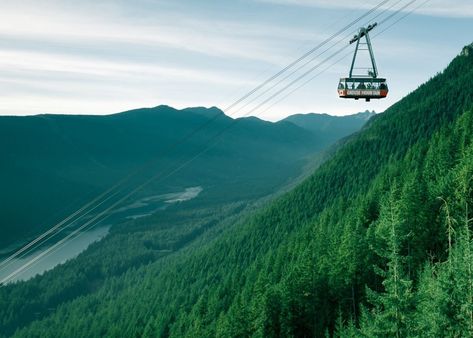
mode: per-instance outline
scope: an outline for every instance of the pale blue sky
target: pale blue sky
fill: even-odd
[[[226,107],[243,94],[358,16],[381,1],[315,0],[129,0],[80,0],[0,0],[0,115],[24,115],[44,113],[85,114],[108,114],[135,108],[166,104],[180,108],[191,106],[211,106]],[[336,93],[338,78],[346,75],[351,61],[349,57],[263,113],[267,105],[251,114],[269,120],[277,120],[290,114],[313,112],[339,115],[372,109],[381,112],[446,66],[465,44],[473,43],[473,0],[432,0],[426,5],[373,40],[380,75],[389,78],[391,92],[388,99],[371,103],[340,100]],[[410,0],[391,0],[386,6],[400,7]],[[235,116],[246,114],[251,105],[244,109],[226,112]],[[389,23],[376,29],[382,31]],[[411,8],[423,2],[419,0]]]

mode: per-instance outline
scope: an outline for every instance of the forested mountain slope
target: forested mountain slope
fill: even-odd
[[[46,336],[76,337],[80,336],[243,337],[249,336],[266,337],[290,336],[303,337],[330,335],[348,337],[362,335],[370,337],[473,336],[473,281],[471,228],[473,188],[473,47],[470,46],[442,72],[382,114],[372,118],[363,131],[346,141],[342,147],[306,181],[271,204],[243,219],[216,226],[195,245],[162,259],[110,278],[88,295],[58,303],[49,314],[42,313],[39,321],[22,323],[15,335],[19,337]],[[45,299],[63,296],[41,282],[41,277],[33,281],[0,289],[2,325],[14,325],[16,315],[31,294],[40,294]],[[74,264],[81,264],[83,273],[87,273],[87,255],[82,255]],[[96,268],[107,269],[105,261]]]
[[[105,116],[42,115],[25,117],[0,117],[0,138],[2,161],[0,168],[0,217],[2,221],[0,241],[0,248],[35,235],[49,225],[61,219],[132,171],[154,160],[146,171],[141,171],[134,181],[135,185],[169,166],[176,167],[206,147],[216,134],[232,125],[235,121],[216,108],[192,108],[177,110],[167,106],[154,107]],[[199,198],[213,201],[251,199],[271,193],[292,177],[299,175],[308,155],[313,155],[339,138],[358,130],[362,126],[349,124],[343,131],[334,130],[329,139],[325,134],[308,131],[286,121],[271,123],[254,118],[243,118],[224,134],[219,142],[183,170],[163,182],[151,186],[143,193],[148,195],[168,193],[194,186],[203,186],[203,192]],[[185,137],[200,127],[189,139]]]

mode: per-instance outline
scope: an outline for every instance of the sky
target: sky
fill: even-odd
[[[0,0],[0,115],[29,115],[46,113],[69,114],[109,114],[142,107],[151,107],[164,104],[179,108],[195,106],[218,106],[231,116],[254,115],[266,120],[275,121],[292,114],[313,112],[343,115],[369,110],[381,112],[445,68],[464,46],[473,42],[473,0],[431,0],[420,7],[424,0],[417,1],[372,31],[373,46],[380,75],[389,81],[390,91],[388,99],[369,102],[339,99],[336,90],[339,78],[347,76],[354,46],[348,46],[343,52],[321,64],[339,49],[346,46],[359,26],[381,21],[412,0],[387,0],[386,4],[314,53],[309,63],[262,96],[231,108],[231,104],[305,53],[378,4],[380,0],[134,0]],[[318,68],[273,99],[264,104],[266,96],[277,92],[307,70],[320,64]],[[414,9],[412,13],[396,24],[395,20]]]

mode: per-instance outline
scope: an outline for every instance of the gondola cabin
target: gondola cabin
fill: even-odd
[[[381,99],[386,97],[388,93],[388,87],[385,79],[381,78],[341,78],[339,84],[338,89],[338,93],[340,98],[345,98],[358,100],[359,99],[364,99],[369,102],[372,99]]]
[[[378,71],[371,42],[369,35],[369,32],[377,26],[377,23],[374,23],[365,28],[365,27],[360,28],[358,34],[353,37],[350,41],[350,45],[356,42],[356,47],[348,77],[344,78],[341,78],[338,87],[338,93],[340,98],[353,99],[357,100],[362,99],[369,101],[372,99],[381,99],[386,97],[388,93],[388,86],[385,78],[378,78]],[[368,51],[371,64],[369,68],[355,68],[355,63],[361,51]],[[367,72],[364,74],[355,75],[355,71],[360,69],[362,69]],[[364,37],[365,42],[361,42]]]

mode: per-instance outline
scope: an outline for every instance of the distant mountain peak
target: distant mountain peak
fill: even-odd
[[[339,120],[361,120],[365,121],[369,120],[372,116],[377,115],[375,111],[366,110],[366,111],[348,115],[332,115],[324,113],[314,113],[300,114],[296,114],[289,116],[281,121],[289,121],[294,123],[296,121],[304,121],[323,122]]]
[[[298,114],[290,116],[282,120],[296,125],[321,137],[332,142],[347,136],[361,129],[365,124],[375,113],[368,111],[344,116],[335,116],[327,114],[319,114],[315,113],[303,114]]]
[[[180,111],[193,113],[209,117],[214,117],[220,115],[225,115],[225,114],[222,110],[215,106],[209,107],[198,106],[196,107],[191,107],[183,109]]]
[[[127,116],[137,118],[144,115],[151,117],[161,115],[163,114],[166,115],[172,114],[176,117],[180,116],[182,117],[186,114],[192,114],[197,115],[203,117],[210,118],[221,115],[225,115],[222,110],[214,106],[209,108],[205,107],[192,107],[181,109],[177,109],[173,107],[168,105],[163,104],[153,107],[146,108],[142,108],[134,109],[110,115],[113,116]]]
[[[347,116],[353,116],[353,117],[362,119],[366,121],[370,119],[372,116],[376,115],[376,113],[373,109],[373,111],[366,110],[365,112],[361,112],[356,114],[350,115]]]

